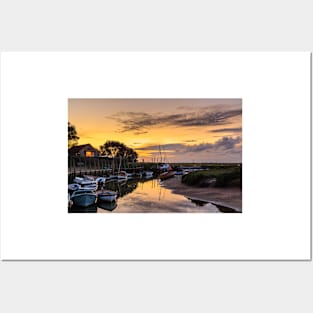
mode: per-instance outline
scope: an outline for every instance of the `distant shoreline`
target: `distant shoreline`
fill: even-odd
[[[173,193],[183,195],[192,200],[195,201],[209,202],[221,208],[225,207],[226,211],[228,207],[230,211],[234,210],[241,213],[242,211],[242,192],[240,188],[225,188],[203,187],[196,187],[188,186],[182,183],[180,175],[173,178],[171,178],[162,182],[162,184],[165,188],[170,189]]]

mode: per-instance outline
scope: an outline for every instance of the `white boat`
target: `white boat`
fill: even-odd
[[[145,171],[144,174],[145,178],[149,178],[154,176],[152,175],[155,174],[151,171]]]
[[[127,171],[127,178],[128,180],[133,179],[134,179],[134,175],[135,177],[134,173],[128,173]]]
[[[98,189],[98,185],[96,184],[86,184],[88,185],[84,185],[78,190],[92,191],[96,191]]]
[[[175,173],[175,171],[168,171],[170,172],[165,172],[159,175],[159,177],[161,180],[165,180],[168,179],[172,177],[174,177]]]
[[[84,182],[84,178],[80,177],[75,177],[73,181],[75,183],[80,184],[83,180]]]
[[[128,179],[128,175],[127,172],[123,171],[119,171],[121,172],[118,172],[117,176],[117,180],[120,181],[126,180]]]
[[[79,177],[75,177],[73,181],[73,182],[81,185],[85,185],[89,184],[96,183],[95,180],[91,179],[90,177],[86,178],[85,176],[85,178]]]
[[[73,201],[74,205],[85,207],[89,206],[95,203],[97,198],[97,196],[94,192],[85,190],[77,190],[76,192],[75,190],[70,199],[71,200]]]
[[[160,164],[159,167],[160,170],[163,171],[171,171],[172,169],[170,164]]]
[[[111,202],[116,201],[117,196],[117,192],[108,190],[101,190],[103,191],[99,192],[97,196],[98,196],[98,202],[104,201]]]
[[[80,185],[76,183],[72,184],[69,184],[68,186],[68,190],[73,191],[80,189]]]
[[[96,183],[101,184],[105,184],[106,180],[106,178],[104,177],[98,177],[95,179]]]
[[[92,184],[96,184],[96,182],[92,180],[84,180],[79,183],[82,187],[83,186]]]

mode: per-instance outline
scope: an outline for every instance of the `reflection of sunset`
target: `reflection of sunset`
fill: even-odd
[[[202,212],[200,213],[209,212],[220,212],[215,206],[209,203],[202,206],[197,205],[187,198],[185,196],[173,193],[170,189],[164,188],[157,179],[151,179],[153,180],[137,182],[136,188],[131,188],[131,191],[118,198],[116,205],[112,204],[112,203],[108,206],[113,208],[113,213],[142,213],[146,212],[161,213],[176,213],[180,212],[184,213],[191,212],[189,213]],[[103,204],[97,208],[97,213],[110,213],[111,209],[107,209],[108,204],[107,203],[103,209]],[[117,190],[122,187],[121,185]]]
[[[241,99],[128,99],[69,99],[69,121],[75,126],[79,137],[79,144],[89,143],[97,148],[108,140],[117,140],[136,150],[140,160],[150,161],[154,158],[160,158],[160,148],[163,158],[170,162],[186,162],[190,161],[197,162],[241,162],[241,130],[242,124],[241,117]]]

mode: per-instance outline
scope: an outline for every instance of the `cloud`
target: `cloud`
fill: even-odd
[[[176,143],[166,144],[161,146],[157,145],[151,145],[139,148],[136,148],[136,150],[141,150],[145,151],[146,150],[158,152],[161,148],[161,152],[176,152],[181,153],[196,152],[216,150],[230,150],[236,148],[238,144],[240,144],[243,139],[239,136],[237,137],[224,137],[218,140],[214,143],[203,143],[190,145],[183,143]]]
[[[241,132],[242,130],[242,128],[240,127],[238,128],[224,128],[211,130],[208,132],[212,132],[216,133],[221,132]]]
[[[154,114],[139,112],[122,112],[115,114],[112,118],[119,122],[121,128],[117,131],[122,133],[127,132],[133,132],[136,134],[140,134],[147,133],[150,127],[164,126],[187,127],[192,127],[221,125],[225,125],[229,123],[231,118],[242,114],[241,108],[221,111],[217,111],[213,112],[207,108],[191,112],[171,114],[160,113]]]
[[[139,135],[148,133],[148,131],[135,131],[134,133],[135,135]]]
[[[227,150],[232,149],[236,146],[234,145],[241,143],[242,139],[239,136],[235,138],[229,137],[224,137],[219,140],[214,144],[216,148],[220,148],[225,149]]]
[[[190,162],[191,160],[201,162],[241,162],[242,150],[241,144],[243,139],[240,136],[236,137],[228,137],[226,136],[213,143],[188,144],[186,143],[174,143],[162,145],[161,146],[153,144],[140,148],[136,148],[136,150],[139,154],[144,153],[146,156],[159,159],[161,157],[168,162]],[[160,146],[161,148],[161,155],[160,152]]]

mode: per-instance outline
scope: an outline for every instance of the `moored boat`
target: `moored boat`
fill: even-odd
[[[105,184],[106,180],[106,178],[104,177],[97,177],[95,180],[96,183],[101,184]]]
[[[103,190],[97,194],[98,198],[98,202],[104,201],[107,202],[111,202],[116,201],[117,196],[117,192],[109,190]]]
[[[162,180],[164,180],[175,176],[175,171],[168,171],[170,172],[165,172],[159,175],[159,178]]]
[[[97,198],[97,196],[94,192],[86,190],[77,190],[76,192],[75,190],[70,199],[72,200],[74,205],[85,207],[89,206],[95,203]]]
[[[153,173],[154,175],[153,171],[145,171],[144,174],[145,178],[149,178],[153,177]]]
[[[92,184],[96,184],[97,183],[93,180],[84,180],[79,183],[82,187],[83,186]]]
[[[84,178],[80,177],[75,177],[73,180],[73,182],[79,184],[83,181],[84,181]]]
[[[118,172],[117,176],[117,180],[120,181],[129,179],[128,178],[128,173],[124,171],[119,171],[121,172]]]
[[[74,183],[79,184],[80,184],[81,186],[95,183],[97,182],[89,177],[88,178],[76,177],[75,177],[73,181]]]
[[[72,183],[74,184],[69,184],[68,186],[68,190],[71,191],[75,191],[79,189],[80,189],[80,185],[76,183]]]
[[[86,191],[96,191],[98,189],[98,185],[96,184],[88,184],[90,185],[85,185],[80,188],[79,190]]]

